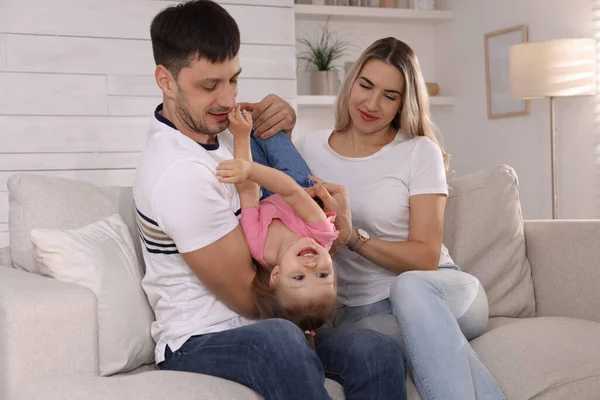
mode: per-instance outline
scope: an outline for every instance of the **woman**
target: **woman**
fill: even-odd
[[[436,140],[435,129],[430,117],[428,95],[416,55],[408,45],[394,38],[384,38],[373,43],[358,59],[343,85],[337,102],[335,128],[303,136],[296,144],[314,174],[325,181],[338,183],[347,187],[351,204],[353,232],[345,248],[334,259],[338,276],[338,290],[341,306],[336,319],[336,327],[358,326],[370,316],[371,328],[390,333],[384,322],[394,320],[399,339],[403,341],[415,383],[423,399],[500,399],[504,397],[493,377],[467,342],[484,332],[488,317],[487,298],[479,280],[456,267],[442,242],[444,213],[447,194],[446,174],[448,158]]]

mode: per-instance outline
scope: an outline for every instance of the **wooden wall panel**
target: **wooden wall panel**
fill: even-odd
[[[148,127],[155,107],[162,99],[154,80],[154,65],[149,37],[149,24],[158,11],[175,2],[158,0],[52,0],[0,0],[0,247],[8,244],[8,197],[6,182],[15,172],[26,172],[79,180],[102,186],[132,184],[137,161],[146,141]],[[222,4],[238,22],[241,34],[240,62],[243,69],[238,97],[239,101],[258,101],[268,93],[275,93],[292,102],[296,96],[296,73],[293,0],[220,0]]]

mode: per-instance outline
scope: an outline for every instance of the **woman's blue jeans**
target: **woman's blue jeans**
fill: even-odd
[[[390,298],[368,305],[357,307],[342,307],[337,314],[335,325],[341,328],[370,328],[392,336],[403,345],[416,386],[423,399],[465,400],[474,399],[496,400],[505,398],[494,378],[468,343],[485,332],[489,311],[487,297],[481,284],[474,276],[460,271],[454,266],[444,266],[435,271],[411,271],[399,274],[391,288]]]

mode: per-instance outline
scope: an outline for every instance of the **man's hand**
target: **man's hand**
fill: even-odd
[[[323,203],[323,211],[328,212],[334,211],[337,215],[334,222],[339,234],[330,251],[331,255],[335,254],[346,245],[352,234],[352,221],[350,205],[346,189],[344,186],[326,182],[313,176],[308,177],[317,183],[313,186],[306,189],[307,193],[313,197],[319,197]]]
[[[228,128],[235,138],[240,138],[249,137],[252,129],[252,117],[250,113],[244,109],[245,110],[241,110],[241,106],[238,104],[228,115],[229,124]]]
[[[263,139],[267,139],[273,136],[277,133],[283,130],[289,138],[296,121],[296,115],[294,109],[285,101],[276,95],[270,94],[258,103],[241,102],[239,104],[243,110],[252,111],[254,120],[254,136]]]
[[[219,181],[219,182],[226,183],[239,184],[244,182],[251,177],[251,169],[252,163],[235,157],[235,159],[223,161],[217,167],[217,171],[216,175]]]

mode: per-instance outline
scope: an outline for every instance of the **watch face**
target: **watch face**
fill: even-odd
[[[359,227],[358,232],[363,238],[368,239],[370,238],[370,236],[368,232],[367,232],[363,229],[360,228]]]

